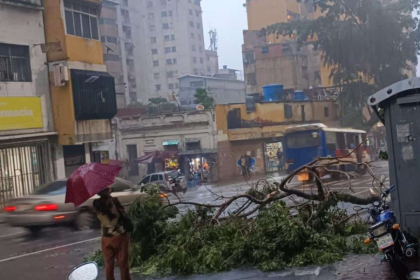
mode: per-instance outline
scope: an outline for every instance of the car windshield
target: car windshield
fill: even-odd
[[[65,194],[66,192],[66,181],[55,181],[55,182],[48,184],[36,191],[35,192],[36,195],[58,195]]]
[[[171,171],[173,172],[168,172],[167,175],[168,176],[172,178],[176,178],[179,174],[179,172],[177,171]]]

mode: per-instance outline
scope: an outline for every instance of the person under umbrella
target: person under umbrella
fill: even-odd
[[[94,163],[88,163],[78,168],[72,173],[67,181],[66,199],[65,203],[73,203],[76,207],[82,204],[95,195],[97,194],[101,197],[93,201],[93,205],[97,213],[97,216],[101,224],[101,233],[102,239],[101,243],[104,256],[106,272],[106,280],[115,280],[114,273],[115,260],[116,258],[121,272],[121,280],[131,280],[129,270],[129,259],[128,255],[129,245],[129,237],[128,233],[133,230],[132,224],[119,200],[111,196],[111,188],[108,187],[114,182],[116,177],[121,169],[120,165],[105,165]]]
[[[129,237],[128,230],[121,221],[123,217],[128,217],[123,207],[117,198],[111,196],[111,188],[107,188],[98,193],[101,198],[94,200],[93,205],[97,213],[97,216],[101,225],[101,245],[104,257],[106,273],[106,280],[115,280],[114,275],[115,259],[117,259],[117,263],[119,267],[121,275],[121,280],[130,280],[129,263]]]

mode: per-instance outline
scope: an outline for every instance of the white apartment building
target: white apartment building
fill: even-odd
[[[131,34],[134,45],[133,53],[136,81],[137,100],[146,104],[151,97],[162,97],[170,100],[172,96],[177,94],[179,90],[178,78],[187,74],[205,75],[207,71],[207,62],[205,50],[202,19],[201,0],[123,0],[122,9],[126,1],[129,8],[124,17],[129,17],[131,26]],[[131,71],[127,71],[130,76]]]

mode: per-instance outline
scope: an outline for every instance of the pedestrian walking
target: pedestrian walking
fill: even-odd
[[[117,198],[111,197],[111,188],[107,188],[98,193],[101,198],[94,200],[93,205],[97,212],[97,216],[101,225],[101,234],[102,238],[101,242],[102,250],[104,255],[106,275],[106,280],[115,280],[114,274],[115,260],[116,258],[121,274],[121,280],[131,280],[129,269],[129,233],[132,229],[132,225],[123,207]]]
[[[278,171],[280,171],[284,170],[284,155],[283,151],[279,148],[276,153],[279,164],[278,162]]]

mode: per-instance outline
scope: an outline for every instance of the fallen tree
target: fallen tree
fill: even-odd
[[[178,197],[178,201],[174,203],[160,199],[158,189],[152,189],[148,196],[132,205],[130,212],[134,225],[134,230],[131,235],[131,267],[140,267],[143,274],[195,274],[227,270],[241,266],[254,266],[264,270],[278,270],[288,267],[318,264],[328,264],[342,259],[347,253],[369,253],[376,248],[363,245],[362,241],[367,228],[366,224],[355,214],[349,215],[346,211],[336,206],[339,201],[357,204],[368,204],[379,198],[375,196],[364,198],[356,196],[351,190],[351,180],[354,176],[333,168],[338,164],[344,163],[353,164],[348,158],[353,152],[343,157],[327,158],[319,158],[293,172],[280,182],[271,182],[266,179],[257,181],[248,191],[229,197],[213,193],[215,200],[211,205],[185,201]],[[348,179],[348,186],[340,191],[330,189],[329,185],[320,176],[322,170],[341,175]],[[313,183],[305,185],[306,189],[291,187],[292,179],[302,171],[310,173],[314,179]],[[372,187],[379,191],[383,184],[374,174],[369,163],[360,164],[372,177]],[[180,215],[176,206],[195,207]],[[291,207],[286,201],[294,201]],[[302,202],[297,202],[295,198],[301,198]],[[96,261],[102,254],[96,254]]]

